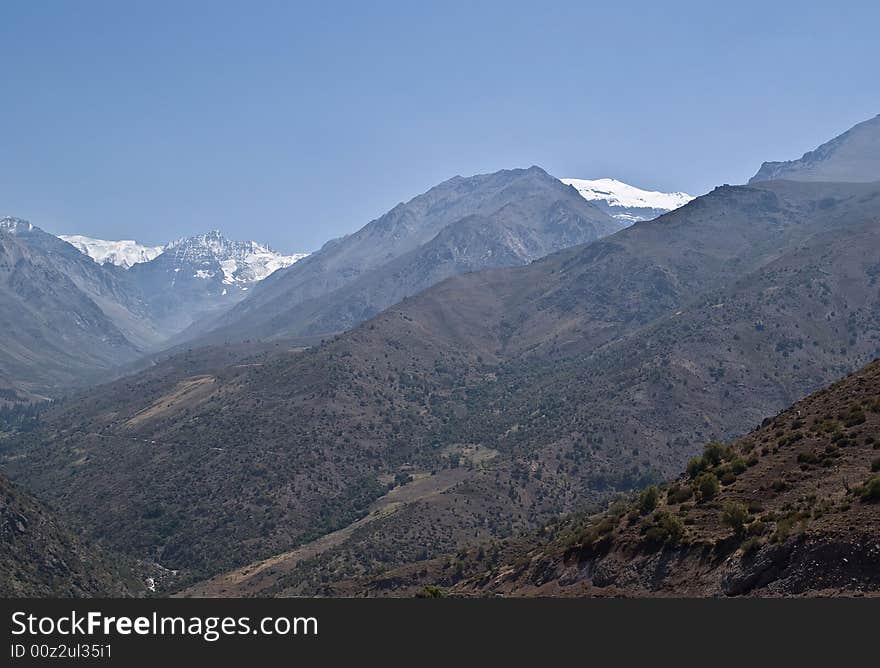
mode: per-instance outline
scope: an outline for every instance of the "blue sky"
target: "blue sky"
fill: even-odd
[[[4,0],[0,8],[0,84],[0,214],[20,215],[51,231],[156,242],[217,227],[233,237],[264,240],[284,251],[313,250],[332,237],[351,232],[395,205],[452,176],[537,164],[559,177],[616,177],[641,187],[702,193],[719,183],[745,182],[765,159],[792,159],[880,110],[878,82],[880,3],[735,2],[452,2],[127,2]]]

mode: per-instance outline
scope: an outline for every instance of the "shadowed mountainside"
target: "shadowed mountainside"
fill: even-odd
[[[83,597],[131,595],[132,587],[131,577],[118,566],[111,568],[107,559],[86,545],[69,527],[42,504],[0,474],[0,597]]]

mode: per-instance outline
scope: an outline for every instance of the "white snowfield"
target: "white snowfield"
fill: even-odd
[[[644,190],[612,178],[586,179],[562,178],[560,181],[575,188],[587,201],[602,201],[610,208],[613,216],[625,220],[646,220],[638,211],[624,211],[624,209],[637,210],[641,209],[666,212],[679,208],[695,198],[685,192],[675,192],[669,193]]]
[[[163,252],[163,246],[145,246],[133,240],[103,240],[80,235],[58,235],[61,239],[69,243],[101,265],[108,263],[125,268],[129,268],[135,264],[150,261]]]
[[[206,234],[175,240],[163,246],[147,246],[132,240],[112,241],[92,238],[80,235],[58,235],[63,239],[100,264],[110,263],[127,269],[136,264],[150,261],[164,253],[172,252],[182,260],[196,261],[200,263],[217,261],[223,273],[223,283],[229,285],[245,285],[262,280],[278,269],[284,268],[307,256],[309,253],[281,254],[264,245],[253,241],[243,242],[229,240],[216,230]],[[194,278],[209,279],[214,276],[214,271],[199,269],[193,274]]]

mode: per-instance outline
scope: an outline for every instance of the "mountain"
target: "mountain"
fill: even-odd
[[[303,255],[283,256],[258,243],[230,241],[217,232],[174,241],[149,261],[132,263],[127,270],[121,263],[135,257],[119,255],[134,249],[125,242],[95,242],[86,247],[95,257],[21,219],[9,217],[0,219],[0,319],[5,337],[0,349],[0,388],[24,403],[45,395],[55,396],[69,388],[92,383],[162,347],[166,341],[203,315],[217,313],[243,298],[250,287],[276,270],[299,260]]]
[[[614,179],[606,178],[592,180],[563,178],[562,182],[575,188],[580,195],[613,217],[628,224],[652,219],[682,206],[694,198],[686,193],[680,192],[668,193],[653,191],[646,191]]]
[[[282,255],[261,244],[230,240],[217,230],[205,234],[182,238],[166,245],[162,253],[150,261],[133,265],[127,272],[131,280],[151,307],[152,316],[169,336],[182,331],[201,317],[226,310],[245,297],[248,290],[277,270],[292,265],[307,254]]]
[[[57,404],[44,414],[41,429],[2,444],[8,473],[65,508],[94,536],[131,555],[148,554],[196,579],[272,558],[271,567],[249,583],[260,595],[321,593],[336,583],[540,526],[566,512],[579,511],[615,494],[672,476],[711,438],[734,438],[779,409],[868,362],[880,351],[880,287],[878,281],[880,185],[783,182],[721,187],[656,220],[636,224],[607,238],[550,255],[528,265],[458,275],[404,301],[346,333],[305,350],[276,345],[226,358],[223,347],[180,354],[150,370]]]
[[[688,473],[626,501],[617,501],[606,511],[587,518],[571,518],[511,549],[494,563],[476,559],[476,549],[461,559],[466,576],[457,579],[438,563],[388,574],[368,584],[373,593],[413,593],[426,584],[447,584],[458,594],[525,596],[789,596],[880,595],[880,360],[805,399],[728,445],[712,443],[688,465]],[[487,546],[483,554],[505,552],[501,546]]]
[[[71,244],[81,252],[87,255],[100,264],[109,263],[127,269],[138,263],[148,262],[158,256],[163,250],[163,246],[146,246],[132,240],[126,240],[112,241],[97,239],[79,235],[59,235],[59,238]]]
[[[264,279],[277,270],[285,268],[306,257],[309,253],[298,253],[284,256],[265,245],[250,241],[233,241],[223,236],[221,232],[215,230],[206,234],[178,239],[166,245],[163,251],[173,257],[176,265],[198,267],[204,272],[221,274],[223,284],[245,288],[254,283]]]
[[[131,595],[132,582],[123,569],[109,566],[106,558],[80,540],[72,530],[41,503],[0,474],[0,596],[7,598],[16,597],[83,597]]]
[[[100,266],[65,242],[20,219],[3,217],[0,221],[0,319],[3,333],[3,344],[0,348],[0,378],[15,387],[43,394],[61,386],[75,385],[95,378],[116,365],[134,359],[143,349],[159,342],[161,335],[150,322],[147,305],[131,291],[122,271]]]
[[[765,162],[749,183],[778,179],[803,181],[866,182],[880,181],[880,115],[854,126],[846,132],[813,150],[804,154],[800,159],[786,162]]]
[[[207,234],[178,239],[163,246],[147,246],[132,240],[110,241],[78,235],[58,235],[63,239],[100,264],[108,263],[128,269],[136,264],[150,262],[164,252],[175,248],[175,253],[188,259],[197,254],[202,262],[216,261],[228,282],[246,285],[263,279],[278,269],[284,268],[305,257],[309,253],[281,254],[265,245],[254,242],[242,242],[229,240],[216,230]]]
[[[328,242],[321,250],[256,286],[247,299],[209,325],[210,333],[199,327],[185,334],[197,342],[251,339],[276,339],[324,334],[347,330],[387,307],[450,276],[486,268],[525,264],[554,251],[603,237],[624,226],[536,166],[465,178],[455,177],[395,208],[351,235]]]

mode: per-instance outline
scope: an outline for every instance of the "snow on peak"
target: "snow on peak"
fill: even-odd
[[[170,243],[166,247],[165,252],[172,254],[175,260],[199,266],[218,265],[222,271],[224,284],[243,286],[262,280],[278,269],[284,268],[307,256],[308,252],[284,255],[273,250],[269,246],[252,241],[234,241],[223,236],[221,232],[215,230],[205,234],[179,239]],[[214,273],[206,270],[198,270],[193,276],[197,278],[212,278]]]
[[[133,240],[117,240],[119,241],[97,239],[79,235],[58,235],[61,239],[72,245],[99,264],[113,264],[127,269],[136,264],[150,261],[163,252],[163,246],[145,246]]]
[[[614,217],[629,222],[636,222],[642,220],[648,220],[687,204],[695,197],[683,192],[668,193],[644,190],[612,178],[587,179],[562,178],[560,181],[575,188],[581,196],[597,205]]]
[[[33,231],[34,227],[31,223],[23,219],[10,216],[0,218],[0,229],[14,234]]]
[[[194,278],[208,279],[213,277],[218,266],[223,275],[223,283],[229,285],[245,285],[262,280],[278,269],[288,267],[309,253],[282,254],[275,251],[268,246],[251,241],[233,241],[223,236],[221,232],[215,230],[204,234],[177,239],[163,246],[147,246],[132,240],[109,241],[78,235],[58,235],[61,239],[69,243],[100,264],[110,263],[127,269],[136,264],[149,262],[164,254],[175,264],[186,264],[194,268]],[[5,221],[17,221],[19,228],[24,221],[16,219],[0,219],[0,229],[11,228],[14,223]],[[179,266],[174,271],[181,271]]]

